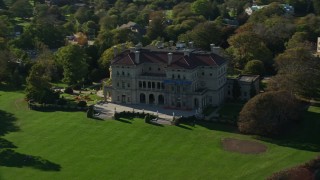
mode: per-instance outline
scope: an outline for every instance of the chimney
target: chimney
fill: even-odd
[[[136,51],[134,52],[135,54],[135,60],[136,64],[139,64],[140,62],[139,55],[140,57],[140,51]]]
[[[189,49],[193,49],[194,47],[193,46],[193,42],[191,40],[189,43]]]
[[[189,56],[190,53],[188,49],[186,49],[182,52],[184,52],[184,56]]]
[[[170,52],[169,54],[168,52],[168,65],[171,65],[172,61],[172,56],[174,55]]]
[[[118,50],[117,46],[113,46],[114,53],[114,57],[116,57],[118,54]]]
[[[219,55],[221,54],[220,51],[220,47],[216,46],[214,45],[216,44],[210,44],[211,52],[211,53]]]

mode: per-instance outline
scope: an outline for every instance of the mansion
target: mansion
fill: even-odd
[[[129,49],[114,47],[114,58],[110,66],[110,76],[112,80],[111,84],[104,86],[104,94],[106,99],[111,99],[112,103],[133,104],[147,104],[158,105],[164,107],[182,109],[195,109],[207,107],[207,105],[218,106],[225,101],[227,88],[227,60],[221,56],[220,48],[212,44],[210,45],[211,51],[205,51],[194,49],[192,43],[189,43],[188,49],[184,43],[175,45],[167,48],[144,48],[139,46]]]

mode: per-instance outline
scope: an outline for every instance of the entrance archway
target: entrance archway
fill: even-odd
[[[163,95],[159,95],[158,98],[158,103],[159,105],[163,105],[164,103],[164,96]]]
[[[155,98],[153,94],[150,94],[149,97],[149,104],[154,104],[155,100]]]
[[[141,93],[140,96],[140,103],[146,103],[146,99],[145,94]]]

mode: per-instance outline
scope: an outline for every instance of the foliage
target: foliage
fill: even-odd
[[[248,62],[247,63],[244,68],[243,73],[244,74],[254,75],[258,75],[263,76],[265,74],[265,70],[263,62],[259,60],[252,60]]]
[[[238,124],[239,132],[247,134],[253,134],[265,136],[273,136],[280,135],[286,129],[295,121],[299,120],[301,116],[301,107],[293,95],[285,91],[270,91],[258,95],[249,100],[245,105],[241,111],[239,117]]]
[[[275,62],[276,60],[276,66],[278,70],[278,74],[274,77],[272,79],[268,85],[271,89],[282,89],[290,91],[296,94],[308,97],[320,97],[320,83],[318,80],[320,77],[320,61],[313,56],[310,51],[307,47],[296,47],[294,48],[288,49],[283,53],[277,56]]]
[[[193,41],[196,47],[198,47],[202,49],[209,50],[210,48],[210,44],[214,43],[215,44],[219,44],[219,43],[221,39],[221,30],[215,23],[211,22],[202,22],[204,23],[199,23],[192,31],[188,31],[187,33],[180,36],[179,35],[179,40],[181,41],[190,42],[188,41]]]
[[[0,82],[4,80],[8,77],[9,73],[8,62],[9,59],[6,52],[4,51],[0,51]]]
[[[79,101],[77,105],[80,107],[86,107],[87,106],[87,102],[85,101]]]
[[[9,10],[15,17],[19,17],[23,18],[30,17],[32,14],[32,7],[28,0],[16,0],[18,1],[14,1],[16,2],[10,6]]]
[[[299,166],[284,170],[277,172],[273,174],[269,177],[268,176],[267,180],[289,179],[315,179],[319,178],[320,166],[320,157],[316,157],[315,159],[310,160],[310,161]]]
[[[84,49],[79,46],[75,45],[70,45],[60,48],[56,54],[56,58],[59,65],[60,64],[63,68],[63,74],[64,76],[63,81],[69,84],[69,85],[76,84],[82,81],[86,76],[88,71],[87,56]]]
[[[134,44],[130,42],[128,42],[121,44],[117,44],[114,46],[105,50],[102,54],[99,60],[98,61],[99,65],[105,69],[109,69],[110,64],[112,59],[114,58],[115,52],[121,53],[124,49],[127,49],[134,46]]]
[[[271,52],[260,37],[254,33],[250,32],[241,32],[243,33],[238,33],[232,36],[228,39],[230,46],[227,50],[227,51],[233,58],[233,63],[232,61],[233,66],[242,69],[247,62],[256,59],[258,59],[265,63],[269,63],[272,59],[272,54]]]
[[[49,83],[50,79],[49,75],[47,73],[47,67],[44,63],[38,62],[32,66],[29,76],[28,76],[26,82],[27,80],[26,95],[27,99],[35,101],[41,103],[46,103],[51,104],[49,103],[54,103],[56,99],[58,99],[59,95],[53,91],[51,89],[51,84]]]
[[[203,113],[206,117],[207,116],[214,112],[216,108],[217,107],[211,106],[213,105],[209,105],[207,106],[203,109]]]
[[[73,88],[69,86],[70,87],[65,88],[64,93],[71,94],[73,94]]]

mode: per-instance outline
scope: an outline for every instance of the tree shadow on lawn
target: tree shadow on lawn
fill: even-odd
[[[132,124],[132,122],[126,119],[122,118],[116,118],[118,119],[114,119],[117,121],[129,124]]]
[[[4,149],[0,150],[0,166],[13,167],[20,167],[18,168],[27,167],[32,167],[40,170],[47,171],[60,171],[61,167],[60,165],[54,163],[37,156],[34,156],[22,154],[14,151],[15,150],[9,149]]]
[[[316,152],[320,152],[320,113],[311,112],[307,111],[309,112],[306,112],[303,120],[294,126],[286,133],[283,136],[276,139],[258,137],[255,139],[257,139],[282,146],[289,147],[297,149],[311,151]]]
[[[175,126],[182,128],[183,129],[189,130],[193,130],[193,129],[189,127],[184,124],[181,123]]]
[[[15,121],[17,120],[14,116],[14,115],[8,112],[1,110],[0,111],[0,136],[2,136],[10,132],[13,132],[21,130],[15,125]]]
[[[18,148],[13,143],[5,139],[1,138],[0,139],[0,166],[15,167],[31,166],[37,169],[48,171],[58,171],[61,169],[60,165],[51,162],[40,157],[27,155],[15,152],[14,150],[8,148]],[[20,130],[15,124],[16,119],[13,114],[0,110],[0,136],[2,136],[6,134],[11,132],[15,132]]]

